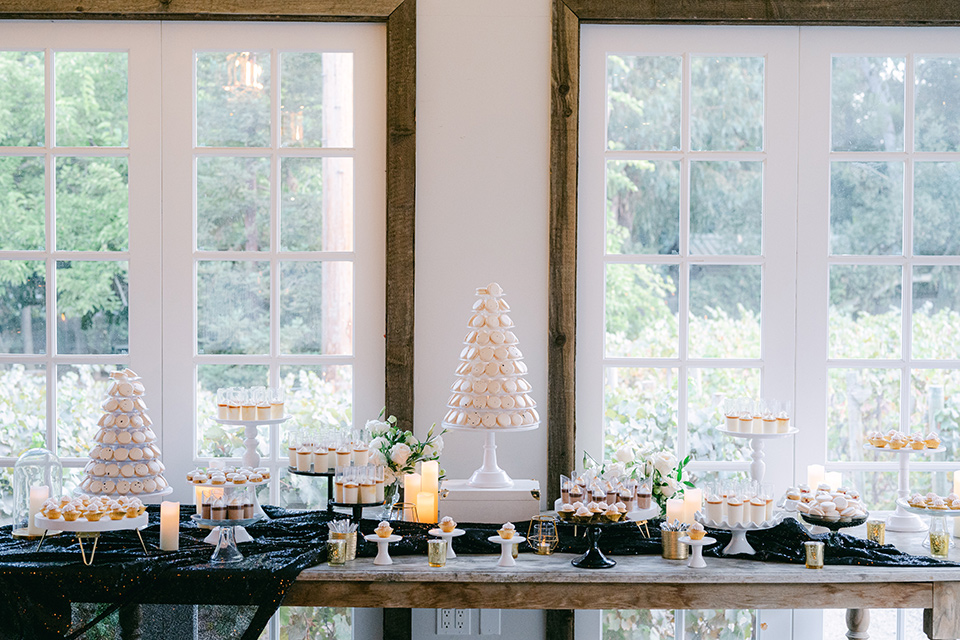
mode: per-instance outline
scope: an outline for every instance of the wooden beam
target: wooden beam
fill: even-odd
[[[548,367],[548,469],[547,498],[549,506],[559,497],[559,488],[555,479],[576,467],[575,386],[577,206],[577,151],[579,87],[579,22],[562,0],[553,0],[553,47],[551,69],[550,209],[549,216]]]
[[[546,611],[546,629],[545,640],[574,640],[575,636],[575,611],[568,609],[557,610],[553,609]]]
[[[383,609],[383,640],[412,640],[412,611],[409,607],[400,609]]]
[[[403,0],[299,0],[295,2],[280,0],[79,0],[68,2],[61,0],[0,0],[0,19],[118,19],[141,20],[294,21],[371,21],[384,22],[403,4]]]

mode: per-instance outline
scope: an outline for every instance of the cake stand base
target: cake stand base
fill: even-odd
[[[730,542],[724,550],[724,554],[744,554],[753,555],[756,553],[754,548],[749,543],[746,538],[747,530],[731,530],[732,537]]]
[[[919,532],[927,530],[927,527],[918,515],[904,512],[898,507],[897,511],[889,516],[886,521],[886,529],[890,531],[899,532]]]
[[[468,481],[469,486],[480,488],[509,488],[513,486],[513,480],[504,470],[500,469],[493,471],[489,471],[482,469],[476,469]]]
[[[497,565],[501,567],[512,567],[516,566],[516,561],[513,556],[513,544],[519,545],[527,539],[522,536],[515,536],[509,539],[503,539],[499,535],[488,537],[489,541],[501,545],[501,553]]]
[[[691,555],[687,566],[691,568],[704,568],[707,566],[702,554],[702,547],[714,544],[717,541],[713,538],[705,537],[699,540],[694,540],[687,536],[679,538],[679,542],[689,545],[691,548]]]
[[[579,568],[592,569],[602,569],[614,567],[617,563],[606,557],[599,548],[598,544],[598,540],[600,533],[596,527],[591,526],[587,526],[587,539],[589,546],[587,551],[579,557],[571,561],[572,565]]]
[[[465,530],[455,528],[452,532],[444,532],[438,528],[433,528],[428,531],[428,534],[439,537],[447,543],[446,550],[447,548],[446,559],[453,559],[457,557],[452,547],[453,538],[461,536],[465,534]]]
[[[364,539],[371,542],[375,542],[378,546],[378,552],[372,564],[381,566],[394,564],[389,554],[388,547],[391,542],[396,542],[402,539],[402,536],[396,535],[391,535],[385,538],[379,536],[375,534],[364,535]]]

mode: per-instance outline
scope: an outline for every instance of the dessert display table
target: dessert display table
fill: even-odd
[[[923,449],[917,450],[910,448],[894,449],[887,447],[881,448],[868,444],[864,444],[865,450],[898,454],[899,474],[897,510],[886,519],[886,531],[907,532],[925,531],[927,527],[916,513],[911,513],[902,506],[901,501],[904,505],[910,494],[909,489],[909,467],[908,463],[910,454],[931,454],[943,452],[945,448],[941,446],[935,449]]]

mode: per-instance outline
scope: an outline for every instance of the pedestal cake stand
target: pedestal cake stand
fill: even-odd
[[[466,427],[444,423],[444,426],[449,430],[483,433],[485,438],[483,450],[483,463],[481,467],[474,471],[467,483],[470,486],[480,488],[508,488],[513,486],[513,481],[507,473],[498,466],[496,454],[496,433],[514,433],[538,429],[539,423],[518,427],[493,428],[475,427]]]
[[[223,425],[234,426],[243,426],[245,438],[244,443],[246,450],[242,458],[243,465],[252,468],[260,467],[260,456],[257,450],[258,446],[258,425],[273,425],[280,424],[290,419],[291,415],[287,415],[281,418],[261,420],[234,420],[215,418],[216,422]]]
[[[897,506],[896,511],[886,519],[886,528],[891,531],[898,532],[916,532],[923,531],[927,528],[916,512],[912,513],[904,507],[910,494],[909,489],[909,466],[908,461],[910,454],[918,453],[923,454],[933,454],[945,451],[944,447],[917,449],[905,447],[900,449],[882,448],[869,444],[864,444],[864,450],[899,454],[899,481]]]
[[[733,431],[728,430],[723,426],[717,426],[717,431],[731,437],[738,438],[749,438],[751,441],[751,479],[757,482],[762,482],[765,474],[765,465],[764,460],[765,454],[763,450],[764,441],[774,439],[780,439],[794,435],[799,431],[791,425],[786,432],[766,433],[760,433]]]

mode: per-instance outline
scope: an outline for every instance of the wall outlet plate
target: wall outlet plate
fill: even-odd
[[[438,636],[443,635],[449,636],[456,635],[470,635],[470,613],[468,609],[437,609],[437,625],[436,632]]]

